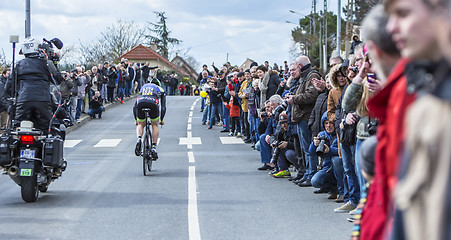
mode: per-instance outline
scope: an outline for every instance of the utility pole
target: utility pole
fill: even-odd
[[[337,54],[340,55],[341,46],[340,42],[341,38],[341,0],[336,1],[338,2],[337,20]]]
[[[350,57],[349,56],[350,48],[350,44],[349,40],[350,40],[352,35],[353,17],[353,8],[354,0],[348,0],[347,10],[346,27],[346,42],[345,40],[346,46],[345,44],[346,52],[346,58]]]
[[[26,12],[25,29],[25,38],[27,38],[31,36],[31,13],[30,15],[31,9],[30,4],[30,0],[25,0],[26,2]]]

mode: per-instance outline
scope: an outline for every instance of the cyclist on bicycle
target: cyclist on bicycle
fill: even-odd
[[[163,120],[166,112],[166,95],[158,79],[152,79],[151,83],[146,84],[141,87],[139,95],[137,99],[133,108],[134,117],[135,117],[137,125],[136,130],[137,138],[137,143],[135,149],[135,155],[140,157],[141,149],[141,140],[143,133],[144,126],[146,125],[145,112],[142,110],[147,108],[150,109],[149,116],[151,118],[152,132],[152,143],[151,150],[152,158],[157,159],[158,157],[156,149],[156,145],[159,135],[159,131],[158,124],[165,125]],[[159,107],[161,103],[161,114]]]

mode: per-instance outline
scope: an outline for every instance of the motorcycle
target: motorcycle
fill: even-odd
[[[22,199],[26,202],[34,202],[38,199],[39,192],[46,192],[50,183],[60,177],[67,165],[63,158],[63,140],[59,134],[51,134],[45,135],[41,130],[33,128],[33,123],[29,121],[22,121],[19,127],[15,130],[3,133],[0,137],[0,164],[4,169],[4,174],[8,174],[13,181],[21,187],[21,193]]]

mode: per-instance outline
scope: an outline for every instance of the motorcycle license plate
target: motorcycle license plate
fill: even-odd
[[[23,158],[34,158],[35,156],[35,150],[29,149],[22,149],[24,150],[20,150],[20,157]]]
[[[20,169],[20,176],[32,176],[32,169]]]

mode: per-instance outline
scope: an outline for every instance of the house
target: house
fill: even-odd
[[[158,66],[163,71],[172,72],[172,71],[176,72],[179,76],[184,77],[189,77],[190,74],[174,65],[174,64],[157,53],[153,50],[140,44],[129,51],[120,56],[120,58],[116,60],[119,61],[123,58],[127,58],[129,62],[134,63],[140,63],[141,66],[148,62],[149,62],[149,66]]]
[[[251,63],[255,62],[254,60],[247,58],[246,60],[240,67],[244,69],[245,70],[250,68]]]
[[[189,78],[193,80],[196,80],[198,76],[198,73],[182,58],[176,54],[176,57],[170,62],[172,63],[176,66],[183,71],[184,71],[189,74]]]

